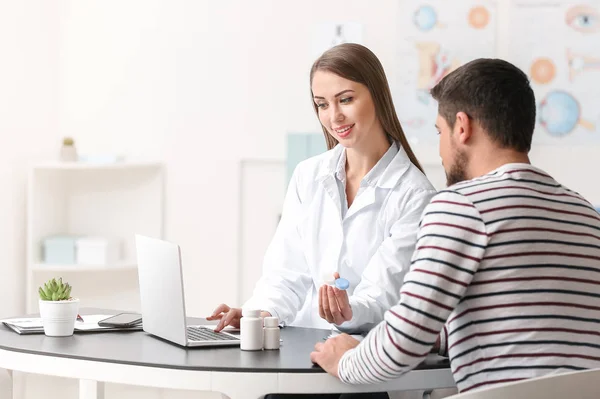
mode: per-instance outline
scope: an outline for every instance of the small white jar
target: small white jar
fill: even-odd
[[[280,331],[278,319],[277,317],[266,317],[264,320],[264,349],[275,350],[280,348]]]
[[[263,348],[263,319],[260,317],[261,311],[252,309],[242,309],[242,317],[240,320],[240,349],[249,351],[262,350]]]

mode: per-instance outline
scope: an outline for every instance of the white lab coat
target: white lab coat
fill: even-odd
[[[359,192],[343,220],[340,195],[335,176],[336,167],[345,148],[338,144],[334,149],[304,161],[297,166],[290,181],[283,208],[282,217],[264,258],[263,273],[256,286],[252,296],[242,307],[265,310],[278,317],[281,324],[317,328],[331,328],[330,324],[318,315],[318,291],[326,272],[330,276],[336,271],[350,282],[348,290],[354,318],[337,327],[343,331],[366,331],[383,320],[384,312],[398,303],[404,275],[408,271],[415,245],[418,226],[423,211],[436,191],[428,180],[410,161],[405,151],[401,148],[378,179]]]

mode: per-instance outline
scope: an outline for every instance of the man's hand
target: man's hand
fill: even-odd
[[[344,353],[351,349],[355,348],[360,342],[357,340],[346,334],[342,334],[328,339],[324,343],[318,342],[315,346],[315,350],[311,353],[310,358],[312,362],[317,364],[323,368],[327,372],[335,377],[339,378],[338,371],[339,362]]]
[[[339,290],[338,288],[327,285],[322,285],[319,290],[319,313],[320,317],[326,320],[330,323],[341,325],[343,322],[351,320],[353,315],[349,300],[348,293],[344,290]],[[334,277],[335,279],[340,278],[339,273],[335,272]]]
[[[430,353],[439,353],[440,345],[440,336],[438,333],[438,336],[434,345],[430,351]],[[443,329],[442,332],[440,333],[443,333]]]

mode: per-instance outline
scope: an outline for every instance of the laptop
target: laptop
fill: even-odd
[[[181,254],[180,247],[176,244],[158,239],[140,235],[136,235],[136,245],[143,330],[152,335],[182,346],[190,347],[215,346],[240,346],[240,337],[224,332],[214,332],[214,325],[187,325],[185,307]]]

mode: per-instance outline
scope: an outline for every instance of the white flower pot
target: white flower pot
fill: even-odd
[[[45,335],[50,336],[69,336],[73,335],[75,323],[79,309],[79,299],[74,299],[62,301],[46,301],[39,299],[39,308]]]
[[[64,162],[74,162],[78,160],[78,157],[76,148],[72,145],[64,145],[61,147],[60,156],[60,160]]]

